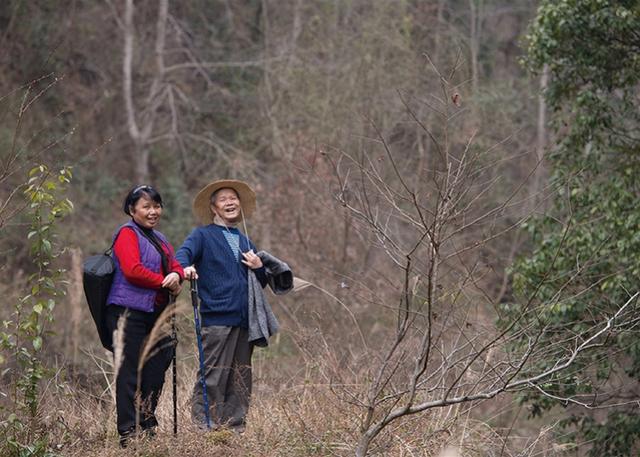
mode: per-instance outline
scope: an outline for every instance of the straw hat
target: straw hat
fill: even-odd
[[[240,200],[242,211],[245,217],[250,217],[256,208],[256,194],[249,185],[242,181],[225,179],[226,180],[218,180],[210,183],[198,192],[193,202],[193,211],[197,218],[203,223],[208,224],[213,222],[213,214],[210,208],[210,199],[212,194],[218,190],[224,188],[230,188],[236,191]]]

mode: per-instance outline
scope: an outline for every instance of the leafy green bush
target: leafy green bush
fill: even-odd
[[[0,364],[18,369],[13,375],[10,397],[11,402],[6,420],[0,421],[0,435],[4,444],[0,445],[0,454],[8,456],[50,456],[46,427],[40,422],[40,391],[41,381],[49,376],[42,355],[48,333],[47,327],[53,320],[53,312],[58,298],[65,294],[61,278],[62,270],[55,266],[56,259],[64,250],[57,243],[55,229],[60,220],[72,211],[73,205],[64,195],[71,178],[71,170],[66,167],[55,173],[43,164],[31,170],[23,193],[27,203],[31,225],[26,237],[30,244],[30,253],[34,269],[27,279],[27,292],[15,305],[12,320],[4,320],[0,338]]]
[[[640,251],[640,218],[636,207],[640,186],[637,176],[640,172],[640,113],[637,108],[637,95],[640,82],[640,62],[637,32],[640,28],[640,2],[636,0],[547,0],[542,2],[528,36],[528,66],[534,73],[548,66],[550,79],[546,96],[554,115],[557,143],[548,156],[557,190],[553,207],[547,216],[534,220],[528,227],[536,247],[530,256],[521,258],[514,266],[514,287],[522,303],[532,296],[536,312],[529,312],[521,325],[533,324],[550,329],[571,329],[577,334],[604,322],[638,290],[640,275],[637,256]],[[523,398],[532,403],[532,411],[539,414],[558,403],[551,398],[565,399],[565,405],[576,401],[593,406],[608,406],[611,413],[606,421],[597,422],[578,409],[564,424],[578,426],[586,438],[593,438],[592,455],[605,456],[634,455],[640,442],[637,432],[638,411],[632,400],[640,379],[640,343],[635,329],[622,329],[614,325],[605,345],[588,357],[578,360],[572,376],[564,380],[556,379],[543,387],[547,396],[536,390]],[[505,312],[514,319],[527,307],[511,305]],[[551,337],[543,342],[550,347],[560,347],[561,342]],[[554,359],[537,360],[541,367],[551,367]],[[520,343],[527,344],[525,334]]]

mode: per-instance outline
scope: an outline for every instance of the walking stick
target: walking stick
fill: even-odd
[[[176,319],[175,314],[176,310],[174,308],[172,315],[172,339],[174,348],[172,359],[173,390],[173,430],[174,436],[177,436],[178,425],[177,414],[177,348],[178,340],[177,342]],[[171,294],[171,300],[172,304],[175,304],[176,297]]]
[[[204,410],[207,428],[211,428],[208,397],[207,393],[205,377],[204,356],[201,333],[201,328],[198,305],[197,285],[195,279],[190,279],[190,289],[193,308],[197,343],[199,352],[200,378],[201,388],[202,386]]]

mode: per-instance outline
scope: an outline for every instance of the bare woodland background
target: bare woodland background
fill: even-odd
[[[200,0],[6,1],[0,4],[0,146],[3,156],[2,192],[10,210],[2,213],[1,236],[3,319],[11,319],[12,304],[22,297],[33,266],[26,237],[29,223],[23,205],[13,193],[33,164],[73,167],[67,194],[75,210],[59,223],[57,243],[66,250],[54,262],[65,269],[66,296],[58,298],[43,346],[43,356],[50,371],[39,393],[38,421],[46,428],[46,447],[23,446],[24,455],[124,455],[117,447],[110,357],[101,349],[81,292],[81,258],[107,248],[113,230],[126,219],[119,206],[128,189],[135,184],[153,184],[166,201],[161,229],[177,248],[196,222],[189,207],[195,192],[212,179],[227,177],[249,181],[258,193],[258,211],[247,227],[256,245],[284,259],[309,286],[298,292],[271,300],[283,328],[270,347],[254,352],[255,391],[248,430],[242,438],[224,433],[200,434],[190,428],[188,399],[196,368],[189,294],[179,297],[179,389],[181,432],[175,441],[170,435],[169,382],[161,406],[161,434],[156,440],[126,451],[127,455],[315,455],[474,456],[585,455],[590,441],[562,440],[568,429],[555,426],[565,413],[561,405],[533,418],[529,406],[516,400],[518,390],[535,387],[547,368],[526,369],[535,357],[557,356],[558,366],[571,361],[571,351],[559,355],[530,339],[530,351],[510,352],[527,328],[499,327],[500,306],[515,300],[508,268],[533,247],[521,224],[548,209],[553,192],[543,155],[557,134],[548,128],[548,109],[541,95],[549,73],[528,74],[521,63],[523,36],[539,2],[526,0],[356,0],[334,1],[278,0]],[[588,348],[601,326],[572,340],[574,354]],[[16,367],[5,360],[1,391],[11,391]],[[5,425],[13,406],[4,393]],[[629,310],[619,302],[620,315],[633,323]]]

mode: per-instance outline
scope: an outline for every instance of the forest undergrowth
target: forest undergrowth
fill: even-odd
[[[197,374],[194,357],[183,353],[178,360],[178,434],[173,436],[173,408],[169,370],[157,415],[160,423],[156,437],[136,440],[126,449],[120,448],[115,427],[115,406],[110,389],[104,387],[109,367],[107,354],[90,377],[84,376],[72,379],[65,368],[61,366],[42,392],[39,419],[49,435],[49,451],[30,454],[26,449],[24,455],[83,457],[118,457],[135,456],[156,457],[209,455],[266,457],[351,456],[358,427],[358,409],[340,399],[336,392],[337,387],[313,377],[313,367],[299,367],[310,376],[283,380],[281,363],[258,357],[254,369],[264,377],[254,383],[254,394],[245,433],[237,434],[225,429],[205,431],[194,425],[190,416],[190,395]],[[494,428],[491,424],[477,420],[470,408],[451,407],[412,418],[382,434],[369,455],[382,456],[460,457],[562,455],[562,447],[554,444],[550,427],[541,427],[537,437],[518,437],[507,429]],[[273,383],[282,382],[280,388]]]

